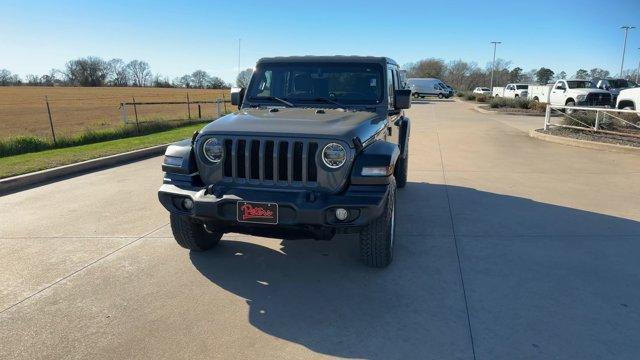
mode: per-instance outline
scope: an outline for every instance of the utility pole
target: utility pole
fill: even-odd
[[[623,75],[623,71],[624,63],[626,48],[628,33],[628,31],[635,28],[634,26],[621,26],[620,28],[624,30],[625,32],[624,42],[623,49],[621,65],[620,72],[620,76],[622,79]]]
[[[493,93],[493,89],[494,73],[495,67],[496,49],[498,44],[501,44],[501,42],[497,41],[493,41],[491,42],[494,46],[493,59],[492,65],[491,78],[491,83],[490,85],[492,95]]]

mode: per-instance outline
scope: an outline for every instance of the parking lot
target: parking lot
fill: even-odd
[[[174,243],[168,223],[168,213],[158,204],[156,192],[162,181],[159,157],[81,176],[0,198],[0,359],[37,358],[263,358],[300,359],[330,357],[388,359],[637,359],[640,347],[640,156],[570,147],[529,138],[527,130],[543,125],[540,117],[480,114],[468,104],[452,100],[416,102],[408,112],[412,120],[409,184],[398,192],[396,252],[391,266],[383,270],[367,268],[358,261],[357,238],[344,236],[329,241],[285,241],[228,234],[219,248],[205,253],[189,253]]]

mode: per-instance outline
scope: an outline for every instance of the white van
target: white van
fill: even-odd
[[[427,96],[436,96],[441,99],[444,98],[448,98],[452,96],[452,92],[441,80],[433,78],[410,78],[406,80],[412,92],[412,95],[416,98],[423,98]]]

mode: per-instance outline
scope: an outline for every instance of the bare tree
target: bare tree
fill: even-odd
[[[13,84],[13,77],[11,71],[10,71],[6,69],[0,69],[0,86],[8,86]]]
[[[127,64],[127,68],[130,74],[132,81],[132,85],[140,87],[148,85],[150,81],[152,76],[148,62],[137,60],[132,60]]]
[[[574,79],[579,79],[584,80],[588,79],[589,75],[589,73],[587,70],[583,69],[579,69],[576,73],[574,77],[576,78]]]
[[[167,88],[174,87],[169,80],[169,78],[165,76],[159,75],[161,74],[156,74],[153,78],[152,82],[152,86],[154,87]]]
[[[192,87],[193,79],[192,81],[191,75],[187,74],[177,78],[173,80],[173,85],[177,87],[183,87],[188,88]]]
[[[107,65],[109,70],[108,83],[112,86],[118,86],[122,87],[127,86],[131,83],[131,78],[127,64],[121,59],[115,58],[108,61]]]
[[[468,85],[467,81],[471,67],[468,63],[461,60],[457,60],[449,63],[446,69],[443,80],[448,84],[458,89],[462,89],[466,90]]]
[[[436,78],[441,79],[444,77],[446,66],[442,59],[429,58],[429,59],[420,60],[420,61],[414,64],[411,68],[407,69],[408,77],[432,78]]]
[[[248,86],[251,76],[253,72],[253,69],[249,68],[247,68],[239,73],[236,79],[236,86],[245,88]]]
[[[557,80],[566,79],[567,77],[567,73],[564,71],[562,71],[555,75],[553,79],[557,81]]]
[[[66,67],[65,75],[70,83],[73,85],[90,86],[103,86],[108,74],[108,70],[107,63],[99,57],[88,57],[79,59],[68,61],[65,67]]]
[[[589,71],[589,78],[592,80],[596,81],[602,79],[607,78],[610,76],[610,72],[606,70],[598,68],[594,68]]]
[[[38,86],[41,85],[40,80],[40,76],[32,74],[28,74],[25,78],[28,85],[34,86]]]
[[[200,88],[204,88],[210,79],[210,75],[205,71],[201,70],[196,70],[191,74],[191,78],[193,82],[193,87]]]
[[[228,87],[226,83],[220,78],[216,76],[213,76],[209,78],[207,82],[206,87],[212,89],[223,89]]]

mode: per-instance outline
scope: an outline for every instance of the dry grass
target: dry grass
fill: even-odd
[[[0,139],[18,135],[50,137],[50,130],[46,105],[44,99],[48,95],[56,134],[62,136],[73,136],[89,129],[96,130],[113,128],[122,125],[121,114],[119,107],[120,102],[131,102],[133,97],[138,101],[186,101],[187,92],[191,101],[202,100],[215,100],[224,96],[229,100],[229,90],[185,89],[163,88],[114,88],[108,87],[94,88],[72,87],[0,87]],[[138,114],[140,121],[151,120],[168,120],[187,119],[188,110],[186,105],[151,105],[138,107]],[[216,104],[202,104],[202,118],[213,118],[216,113]],[[191,104],[191,116],[194,120],[198,115],[198,106]],[[128,115],[131,120],[134,116],[134,110],[131,105],[128,109]]]

